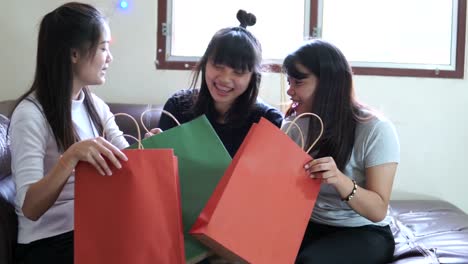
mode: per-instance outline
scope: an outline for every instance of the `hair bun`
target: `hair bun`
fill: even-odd
[[[256,21],[256,17],[254,14],[250,13],[248,13],[244,10],[240,9],[237,13],[236,17],[240,23],[240,27],[245,28],[248,26],[252,26],[255,25]]]

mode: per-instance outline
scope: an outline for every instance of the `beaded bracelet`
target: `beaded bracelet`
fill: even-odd
[[[344,201],[348,202],[353,198],[356,193],[357,189],[357,184],[355,180],[352,180],[353,184],[354,185],[352,190],[350,194],[346,197],[341,200]]]

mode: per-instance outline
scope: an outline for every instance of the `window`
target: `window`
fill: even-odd
[[[283,58],[309,37],[319,37],[338,46],[348,58],[355,74],[374,75],[463,78],[464,64],[466,0],[355,0],[351,1],[339,0],[301,0],[285,1],[251,0],[223,1],[211,0],[158,0],[157,67],[163,69],[191,69],[204,51],[211,37],[218,29],[238,25],[235,15],[239,8],[257,15],[257,25],[247,28],[262,42],[264,63],[273,66],[268,68],[278,71]]]

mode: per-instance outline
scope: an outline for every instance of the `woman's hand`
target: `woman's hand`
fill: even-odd
[[[119,160],[127,161],[128,160],[125,154],[101,136],[96,138],[81,141],[74,144],[62,155],[61,162],[65,165],[74,168],[79,161],[85,161],[91,163],[98,171],[102,175],[113,175],[106,160],[110,161],[115,167],[120,169],[122,166]]]
[[[40,180],[30,186],[26,193],[22,209],[23,214],[29,219],[33,221],[37,220],[55,203],[76,165],[80,161],[85,161],[90,163],[103,175],[113,175],[107,163],[106,159],[112,163],[116,168],[121,168],[120,160],[128,161],[127,157],[116,147],[102,137],[97,138],[85,140],[75,143],[67,149],[54,167]]]
[[[162,129],[158,128],[154,128],[149,131],[150,132],[145,133],[145,134],[144,138],[148,138],[156,134],[162,133],[163,132]]]
[[[322,183],[331,184],[337,191],[342,198],[346,198],[353,189],[354,185],[350,178],[341,172],[337,167],[336,163],[332,157],[324,157],[322,158],[314,159],[305,164],[304,168],[311,178],[321,180]]]
[[[319,179],[323,182],[329,184],[335,185],[339,183],[343,177],[347,177],[337,168],[335,161],[332,157],[324,157],[322,158],[314,159],[305,164],[304,168],[305,168],[307,173],[309,174],[311,178]]]
[[[353,199],[347,202],[351,208],[364,217],[373,222],[377,222],[381,221],[385,218],[387,211],[395,173],[396,173],[397,163],[387,163],[371,167],[365,169],[366,185],[362,187],[358,185]],[[323,182],[334,186],[341,198],[346,198],[352,191],[354,185],[350,178],[341,172],[337,167],[335,162],[332,157],[325,157],[308,161],[304,167],[311,178],[319,179]]]

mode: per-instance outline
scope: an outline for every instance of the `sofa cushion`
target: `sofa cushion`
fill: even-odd
[[[16,194],[15,185],[11,176],[8,176],[0,180],[0,196],[8,202],[12,204],[14,203],[15,196]]]
[[[468,263],[468,228],[468,215],[452,204],[445,201],[437,200],[399,200],[391,201],[391,215],[393,219],[391,226],[395,238],[396,246],[394,256],[394,263]]]
[[[1,114],[0,115],[0,180],[11,174],[11,158],[9,146],[9,139],[7,133],[9,123],[9,119],[5,116]]]

